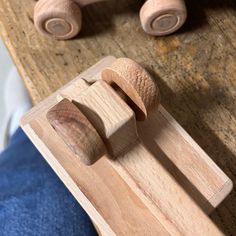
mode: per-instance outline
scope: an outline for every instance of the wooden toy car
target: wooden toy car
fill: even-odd
[[[85,6],[97,2],[104,1],[106,0],[39,0],[36,4],[34,12],[34,19],[35,25],[38,31],[46,35],[54,37],[58,39],[62,39],[66,40],[74,37],[80,32],[82,23],[81,9]],[[152,35],[166,35],[174,32],[182,26],[186,19],[187,14],[185,5],[183,0],[147,0],[141,9],[140,14],[140,18],[142,26],[145,32]]]
[[[156,82],[142,66],[127,58],[115,58],[111,56],[103,59],[40,103],[24,116],[21,124],[23,129],[51,166],[89,215],[103,236],[108,235],[174,235],[223,235],[207,215],[222,202],[232,189],[232,182],[163,107],[160,103],[160,95]]]

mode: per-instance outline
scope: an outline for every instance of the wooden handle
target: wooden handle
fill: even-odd
[[[41,0],[35,5],[34,16],[34,22],[37,30],[41,33],[45,35],[52,36],[58,39],[68,39],[72,38],[78,34],[81,29],[81,20],[82,22],[81,11],[79,5],[72,0]]]
[[[166,35],[170,34],[176,31],[183,25],[185,21],[187,16],[187,12],[185,4],[183,0],[148,0],[143,6],[141,9],[140,14],[140,18],[142,26],[145,32],[152,35],[158,35],[156,36]]]
[[[84,115],[80,111],[76,106],[67,99],[64,99],[47,112],[47,119],[51,125],[57,133],[63,140],[72,151],[84,164],[89,165],[94,163],[106,153],[106,149],[102,140],[95,129]]]
[[[146,119],[148,115],[153,109],[157,108],[160,102],[160,95],[159,90],[155,81],[151,77],[148,72],[137,63],[130,59],[126,58],[119,58],[114,62],[110,68],[105,69],[102,73],[102,79],[109,83],[112,87],[114,83],[125,93],[132,102],[131,103],[128,101],[129,104],[134,111],[136,115],[136,120],[142,121]]]

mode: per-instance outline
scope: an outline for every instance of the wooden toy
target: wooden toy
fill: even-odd
[[[66,40],[74,37],[80,32],[82,23],[81,9],[85,6],[97,2],[104,1],[106,0],[39,0],[36,4],[34,12],[34,22],[37,30],[45,35],[52,36],[58,39],[62,39]],[[145,32],[152,35],[166,35],[174,32],[182,26],[186,19],[187,13],[185,5],[184,0],[147,0],[143,6],[140,11],[140,17],[142,26]]]
[[[23,129],[67,187],[92,219],[102,235],[223,235],[207,215],[222,202],[232,189],[232,182],[182,128],[159,103],[160,99],[159,91],[154,80],[141,66],[129,59],[125,58],[117,59],[113,57],[108,57],[102,60],[36,106],[23,117],[22,122]]]
[[[81,8],[87,5],[97,2],[103,1],[105,0],[40,0],[35,4],[34,15],[34,22],[37,30],[45,35],[52,36],[58,39],[69,39],[74,37],[80,32],[82,23]]]
[[[140,18],[142,26],[145,32],[149,34],[158,36],[167,35],[172,33],[178,30],[184,23],[187,17],[187,12],[184,0],[147,0],[143,6],[140,11]]]
[[[126,58],[122,58],[115,61],[111,68],[104,70],[102,74],[103,81],[99,81],[88,87],[76,101],[77,107],[67,100],[63,100],[48,112],[47,117],[50,123],[76,155],[86,164],[92,164],[104,155],[106,149],[112,158],[119,156],[138,140],[135,118],[138,120],[145,120],[150,111],[159,105],[159,92],[157,86],[145,70],[132,60]],[[115,88],[119,88],[119,96],[111,86]],[[92,126],[89,121],[91,121],[95,127]],[[134,109],[131,109],[128,104]],[[124,64],[126,68],[124,71]]]

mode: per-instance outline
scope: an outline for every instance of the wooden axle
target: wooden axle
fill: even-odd
[[[110,68],[103,70],[102,75],[102,80],[95,83],[90,86],[87,83],[87,88],[74,99],[72,103],[65,99],[60,102],[49,111],[47,115],[48,120],[58,134],[83,163],[90,165],[97,161],[106,151],[113,158],[121,155],[138,141],[138,137],[135,118],[138,120],[145,120],[148,114],[159,105],[160,99],[158,87],[148,73],[139,65],[135,62],[127,58],[120,58],[115,61]],[[112,87],[118,88],[119,94]],[[104,143],[100,142],[102,138]]]

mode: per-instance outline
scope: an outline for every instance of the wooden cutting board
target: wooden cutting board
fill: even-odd
[[[64,97],[75,99],[84,88],[83,79],[91,83],[100,79],[100,72],[114,61],[115,57],[106,57],[39,104],[22,118],[22,128],[26,133],[70,191],[88,213],[103,235],[220,235],[221,233],[205,213],[210,213],[228,194],[232,188],[232,182],[183,129],[162,106],[144,122],[138,124],[138,131],[141,142],[135,146],[124,155],[114,161],[109,159],[105,156],[95,164],[89,167],[79,162],[49,124],[46,118],[47,111]]]

